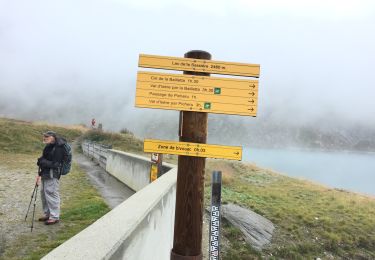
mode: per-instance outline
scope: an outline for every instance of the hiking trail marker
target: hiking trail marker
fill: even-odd
[[[205,60],[201,59],[185,58],[164,56],[152,55],[140,54],[138,67],[151,68],[173,70],[187,71],[194,72],[202,72],[206,73],[219,74],[240,76],[255,77],[259,77],[260,69],[260,65],[256,64],[250,64],[230,62],[219,61]]]
[[[220,158],[234,160],[242,160],[242,147],[238,146],[232,146],[212,145],[197,143],[168,141],[151,139],[144,139],[144,152],[151,153],[155,153],[170,154],[190,156],[210,158]]]
[[[260,65],[218,61],[212,61],[210,53],[203,51],[190,51],[185,54],[184,58],[164,56],[140,54],[138,67],[148,68],[183,71],[184,75],[139,71],[137,77],[136,98],[135,103],[136,107],[172,110],[180,110],[179,142],[148,139],[144,139],[144,152],[167,154],[178,154],[178,160],[174,237],[173,246],[170,257],[171,260],[199,260],[203,259],[202,250],[202,228],[203,214],[205,158],[222,158],[234,160],[242,160],[242,147],[238,146],[206,145],[207,135],[207,113],[229,114],[247,116],[256,116],[258,101],[258,80],[251,80],[239,78],[210,77],[210,73],[217,74],[259,78]],[[216,237],[211,238],[210,242],[215,248],[211,252],[212,259],[219,255],[219,248],[214,246],[219,244],[219,232]],[[214,217],[220,216],[220,208],[215,205]],[[214,222],[215,226],[219,222]]]
[[[232,114],[237,115],[256,116],[258,96],[258,80],[231,79],[215,77],[181,75],[144,72],[138,72],[136,94],[136,106],[139,107],[180,110],[211,113]]]

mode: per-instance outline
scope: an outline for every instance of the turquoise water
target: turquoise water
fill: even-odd
[[[283,149],[257,149],[244,147],[243,154],[243,161],[254,163],[260,167],[272,169],[286,175],[311,180],[331,187],[344,189],[357,192],[375,195],[375,153],[336,152],[316,151],[293,150]]]

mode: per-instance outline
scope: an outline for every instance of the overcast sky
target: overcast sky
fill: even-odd
[[[49,120],[72,123],[88,123],[92,117],[113,128],[121,127],[122,123],[131,129],[143,119],[178,115],[174,112],[134,108],[136,74],[139,53],[172,56],[181,56],[189,50],[198,49],[210,52],[214,60],[261,64],[258,118],[273,118],[298,122],[330,116],[375,124],[375,1],[316,0],[312,1],[294,0],[255,0],[209,1],[199,0],[180,1],[164,0],[155,1],[149,0],[68,0],[60,1],[0,0],[0,116],[4,115],[29,119]]]

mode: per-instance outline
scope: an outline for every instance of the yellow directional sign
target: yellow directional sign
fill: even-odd
[[[242,160],[242,147],[238,146],[229,146],[213,145],[194,143],[169,141],[149,139],[144,139],[144,152],[153,153],[173,154],[180,155],[199,157],[216,158],[221,158],[235,160]]]
[[[230,79],[213,77],[191,76],[185,75],[169,74],[146,72],[138,72],[136,94],[136,106],[141,107],[167,109],[214,113],[256,116],[258,95],[258,80]]]
[[[217,74],[231,75],[253,77],[259,77],[260,69],[260,65],[256,64],[250,64],[230,62],[205,60],[186,58],[152,55],[140,54],[138,67],[152,68],[174,70],[188,71],[199,72],[203,72]]]
[[[253,97],[258,94],[258,80],[249,80],[229,78],[215,77],[197,76],[178,74],[157,73],[151,72],[138,72],[137,77],[137,88],[144,88],[156,90],[156,89],[166,91],[187,92],[217,95],[239,97]]]
[[[227,114],[249,116],[256,116],[257,108],[252,106],[237,104],[216,103],[212,102],[198,101],[182,101],[166,99],[161,98],[141,97],[136,97],[136,107],[153,108],[172,110],[188,111],[203,112],[212,113]]]

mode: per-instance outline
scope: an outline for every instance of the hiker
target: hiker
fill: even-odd
[[[96,121],[94,117],[91,122],[91,125],[92,129],[96,129],[95,128]]]
[[[39,175],[41,176],[42,182],[41,196],[44,214],[44,215],[37,220],[44,221],[46,225],[50,225],[55,224],[59,222],[60,212],[59,180],[61,175],[61,170],[62,164],[64,157],[64,145],[66,141],[64,139],[57,137],[56,133],[52,131],[48,131],[43,134],[43,143],[46,145],[43,151],[42,157],[38,158],[37,164],[39,167]]]

